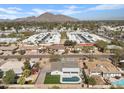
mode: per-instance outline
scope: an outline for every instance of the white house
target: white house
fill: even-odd
[[[23,63],[24,62],[14,61],[7,61],[7,62],[3,64],[0,68],[4,73],[9,70],[12,69],[15,73],[16,75],[20,76],[22,74],[23,70],[22,71]]]
[[[121,71],[110,62],[108,61],[103,62],[97,61],[93,61],[95,62],[85,62],[85,64],[87,68],[87,72],[88,72],[90,76],[95,75],[99,75],[105,78],[108,78],[117,76],[121,77]]]
[[[79,67],[78,68],[78,63],[75,61],[65,61],[63,62],[52,62],[51,67],[51,75],[60,75],[60,82],[63,83],[81,83],[81,77],[80,79],[81,71]]]

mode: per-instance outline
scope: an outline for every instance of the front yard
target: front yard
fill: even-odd
[[[58,75],[50,75],[50,73],[46,73],[46,75],[45,79],[44,84],[60,84],[60,76]]]

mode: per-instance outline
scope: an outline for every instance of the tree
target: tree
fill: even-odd
[[[22,85],[25,84],[25,77],[21,76],[22,77],[18,78],[17,83]]]
[[[96,83],[96,81],[93,77],[89,77],[87,78],[88,80],[88,84],[93,85],[97,84]]]
[[[4,77],[3,76],[3,72],[0,68],[0,78]]]
[[[96,41],[96,45],[101,52],[105,52],[105,50],[107,46],[107,42],[101,40],[97,40],[99,41]]]
[[[4,83],[8,84],[12,84],[16,81],[15,80],[16,75],[13,70],[8,70],[7,72],[6,70],[5,76],[3,78]]]
[[[37,62],[38,63],[35,63],[33,67],[36,69],[39,69],[41,67],[39,65],[41,64]]]
[[[119,49],[116,49],[112,52],[116,55],[113,56],[114,65],[117,66],[119,65],[117,64],[121,61],[120,60],[124,58],[124,48],[123,50]]]
[[[31,70],[31,66],[29,61],[27,59],[24,63],[24,65],[23,70],[27,69]]]
[[[20,50],[17,52],[21,55],[23,55],[27,52],[24,50]]]
[[[70,46],[74,47],[77,43],[75,41],[67,40],[64,42],[64,46]]]
[[[12,54],[15,54],[16,52],[16,50],[12,50]]]
[[[111,41],[111,44],[119,46],[124,47],[124,42],[122,41],[120,41],[116,39],[115,39]]]
[[[23,76],[25,77],[29,77],[31,73],[32,72],[28,69],[25,69],[23,72]]]

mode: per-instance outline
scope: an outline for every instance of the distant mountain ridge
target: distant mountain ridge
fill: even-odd
[[[67,16],[66,15],[58,14],[56,15],[48,12],[44,13],[36,17],[36,16],[30,16],[31,17],[19,18],[12,20],[11,21],[14,21],[14,22],[22,22],[25,21],[25,22],[76,22],[79,21],[78,19],[74,18],[73,17]],[[3,21],[7,21],[8,19],[7,20],[5,19],[6,20],[2,19],[0,21],[2,20],[2,23]],[[10,21],[10,20],[9,21]]]

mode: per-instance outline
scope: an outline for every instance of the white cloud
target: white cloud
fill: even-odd
[[[124,8],[124,5],[122,4],[105,4],[101,5],[98,5],[92,8],[87,9],[88,11],[95,10],[112,10]]]
[[[20,13],[20,12],[22,9],[15,7],[10,7],[8,8],[0,8],[0,12],[7,14],[15,14]]]
[[[36,14],[41,14],[45,12],[45,11],[41,9],[36,8],[31,10],[33,11],[29,13]]]
[[[64,9],[57,9],[59,10],[53,9],[37,9],[39,8],[32,9],[32,12],[27,13],[30,14],[39,14],[37,15],[42,14],[46,12],[50,12],[60,14],[70,15],[71,14],[81,13],[82,12],[78,10],[74,10],[78,7],[74,6],[69,6],[68,8]]]
[[[4,15],[0,15],[0,19],[14,19],[19,18],[17,16],[13,15],[8,15],[10,14],[6,15],[8,14],[2,14]]]
[[[77,10],[73,10],[69,9],[71,10],[62,10],[64,11],[60,13],[67,15],[80,13],[82,12]]]
[[[74,5],[70,5],[72,6],[66,6],[66,8],[71,9],[77,9],[78,7]]]
[[[68,6],[65,6],[65,8],[71,9],[71,10],[84,8],[84,7],[72,5]]]
[[[23,9],[16,7],[10,7],[7,9],[14,10],[21,11]]]

